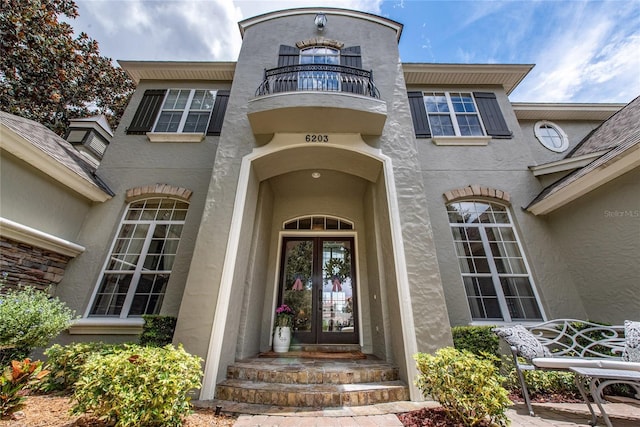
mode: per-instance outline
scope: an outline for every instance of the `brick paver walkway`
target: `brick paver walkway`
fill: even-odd
[[[232,412],[241,414],[233,427],[403,427],[395,413],[407,412],[423,407],[433,407],[439,405],[434,402],[395,402],[369,406],[329,408],[292,408],[261,405],[252,405],[221,401],[209,401],[205,402],[194,402],[196,405],[214,407],[221,404],[224,412]],[[590,416],[586,405],[581,403],[561,404],[552,404],[534,404],[535,417],[530,417],[524,404],[516,404],[506,412],[513,427],[565,427],[570,426],[589,427]],[[608,402],[606,409],[615,427],[640,427],[640,405]],[[604,425],[599,417],[599,425]]]

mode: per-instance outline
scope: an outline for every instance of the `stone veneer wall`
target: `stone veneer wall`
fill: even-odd
[[[57,285],[62,279],[67,265],[71,257],[52,252],[13,240],[0,237],[0,270],[4,287],[15,288],[19,285],[29,285],[44,290],[53,285]]]

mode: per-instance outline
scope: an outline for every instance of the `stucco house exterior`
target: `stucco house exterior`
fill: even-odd
[[[422,398],[413,385],[415,352],[430,352],[452,343],[450,326],[534,322],[561,317],[617,323],[638,316],[640,305],[640,99],[627,104],[512,103],[508,97],[534,66],[529,64],[453,64],[401,63],[398,48],[403,24],[359,11],[328,8],[305,8],[268,13],[238,23],[244,41],[237,62],[182,62],[120,61],[138,87],[93,176],[105,200],[82,200],[73,230],[52,232],[84,248],[67,265],[54,293],[83,316],[61,341],[95,340],[128,341],[141,331],[142,313],[177,316],[174,341],[205,360],[201,399],[212,399],[230,364],[271,349],[275,308],[285,302],[295,310],[294,344],[303,350],[335,345],[354,348],[396,365],[414,400]],[[19,213],[4,208],[1,216],[18,223]],[[8,184],[3,165],[3,202]]]

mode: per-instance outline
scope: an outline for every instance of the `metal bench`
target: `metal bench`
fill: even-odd
[[[510,344],[510,348],[522,390],[522,394],[530,414],[534,415],[523,371],[541,369],[570,371],[574,368],[593,368],[609,370],[635,371],[640,373],[640,363],[621,360],[625,346],[625,326],[610,326],[574,319],[557,319],[534,325],[522,325],[534,338],[541,346],[545,354],[530,358],[524,364],[520,359],[523,355],[521,350],[516,345]],[[494,328],[495,333],[504,328]]]

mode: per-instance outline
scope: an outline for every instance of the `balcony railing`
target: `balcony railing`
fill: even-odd
[[[260,96],[277,93],[303,91],[322,91],[350,93],[377,98],[381,97],[374,83],[372,71],[364,70],[347,66],[326,64],[297,64],[265,70],[263,81],[256,91],[256,96]]]

